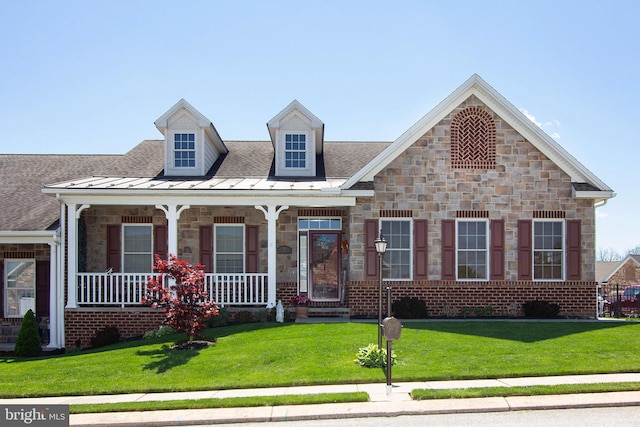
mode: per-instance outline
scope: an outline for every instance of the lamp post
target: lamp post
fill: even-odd
[[[377,254],[379,258],[379,270],[378,274],[379,286],[379,293],[378,316],[378,348],[381,349],[382,347],[382,297],[383,275],[383,260],[384,254],[386,250],[387,244],[386,240],[382,237],[382,230],[380,230],[378,238],[374,241]]]

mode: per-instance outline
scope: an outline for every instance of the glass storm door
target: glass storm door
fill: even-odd
[[[309,262],[310,298],[314,301],[336,301],[340,300],[340,265],[341,261],[340,244],[341,233],[337,231],[309,231]]]

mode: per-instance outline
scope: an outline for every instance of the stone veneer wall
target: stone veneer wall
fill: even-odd
[[[357,206],[350,208],[351,240],[350,280],[360,281],[364,279],[364,220],[379,219],[381,210],[411,210],[414,219],[426,219],[428,223],[428,246],[429,280],[441,280],[441,220],[456,219],[456,211],[487,211],[490,219],[503,219],[505,224],[505,280],[517,281],[517,222],[522,219],[531,220],[535,211],[563,211],[567,220],[580,219],[582,236],[581,270],[582,280],[595,281],[595,214],[592,200],[579,200],[572,197],[571,178],[476,98],[472,96],[418,140],[375,177],[376,197],[358,199]],[[494,118],[496,127],[496,169],[451,169],[450,127],[453,116],[467,107],[482,107]]]

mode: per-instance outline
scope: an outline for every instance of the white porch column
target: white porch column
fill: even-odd
[[[67,204],[67,237],[68,241],[67,268],[67,284],[68,288],[67,297],[67,304],[66,308],[77,308],[77,255],[77,235],[76,204]]]
[[[178,221],[183,210],[190,209],[190,205],[183,205],[178,208],[178,205],[155,205],[156,208],[164,212],[168,223],[167,235],[168,241],[168,253],[177,256],[178,254]]]
[[[78,243],[77,239],[78,233],[78,220],[82,211],[91,205],[81,205],[78,209],[76,204],[68,204],[67,223],[68,250],[67,261],[68,259],[67,271],[68,269],[67,278],[68,291],[67,300],[67,308],[77,308],[77,280],[78,258]]]
[[[58,266],[58,251],[59,239],[55,238],[53,242],[49,243],[50,249],[50,300],[49,331],[50,338],[49,345],[50,348],[61,348],[59,333],[60,331],[60,322],[64,322],[63,310],[61,315],[59,300],[60,296],[65,294],[61,292],[57,268]]]
[[[288,206],[281,206],[277,209],[275,205],[267,205],[266,208],[262,206],[255,206],[255,208],[263,212],[268,223],[268,295],[267,308],[273,308],[276,304],[276,274],[277,270],[276,261],[276,223],[280,212],[290,207]]]

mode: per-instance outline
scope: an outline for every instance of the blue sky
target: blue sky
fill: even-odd
[[[518,108],[527,112],[548,133],[619,195],[597,210],[597,248],[613,248],[621,253],[640,245],[639,196],[633,180],[638,160],[637,133],[630,127],[640,119],[638,78],[640,34],[640,3],[634,1],[530,0],[316,1],[60,1],[0,0],[3,24],[0,28],[0,130],[3,153],[125,153],[143,139],[162,138],[152,122],[183,97],[213,122],[223,139],[266,140],[268,136],[265,123],[296,98],[325,123],[325,139],[393,141],[475,72]]]

